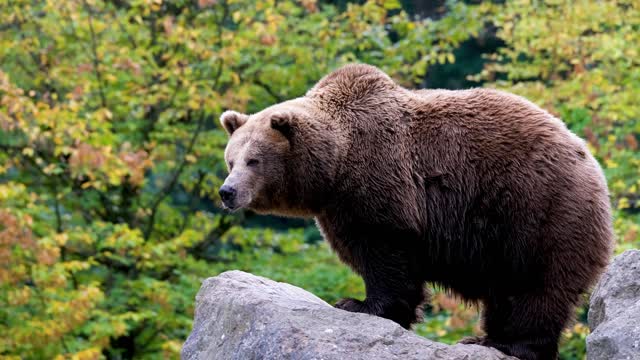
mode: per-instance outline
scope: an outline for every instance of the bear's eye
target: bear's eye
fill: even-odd
[[[247,166],[250,167],[251,167],[255,166],[259,164],[259,160],[255,159],[249,159],[247,162]]]
[[[229,162],[229,169],[232,170],[234,165],[233,161]]]

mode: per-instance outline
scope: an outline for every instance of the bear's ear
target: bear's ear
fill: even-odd
[[[227,110],[221,115],[220,120],[221,123],[229,135],[231,135],[240,127],[246,123],[248,116],[231,110]]]
[[[291,140],[294,134],[294,130],[296,125],[296,118],[294,114],[287,112],[281,113],[276,113],[271,116],[271,127],[276,130],[283,134],[287,139]]]

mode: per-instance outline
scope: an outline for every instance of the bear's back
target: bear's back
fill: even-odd
[[[431,164],[435,163],[452,168],[466,165],[495,167],[515,162],[544,162],[546,166],[562,172],[556,165],[561,163],[566,170],[567,162],[571,164],[589,158],[585,142],[567,129],[563,122],[536,105],[519,96],[492,89],[477,88],[466,90],[425,90],[413,91],[414,118],[411,125],[412,141],[416,142],[412,148],[422,152],[417,158],[427,157]]]
[[[566,208],[581,208],[575,216],[588,217],[598,213],[597,229],[610,229],[606,182],[598,164],[588,151],[585,142],[569,131],[561,121],[532,103],[518,96],[490,89],[457,90],[423,90],[411,92],[414,117],[411,126],[414,168],[424,182],[426,219],[428,238],[441,240],[431,244],[430,252],[436,254],[430,267],[436,277],[446,277],[452,282],[465,282],[470,296],[483,291],[468,285],[469,277],[489,278],[508,283],[537,266],[531,262],[550,248],[557,246],[559,239],[555,236],[544,236],[543,231],[551,216],[563,216]],[[581,233],[581,239],[568,237],[563,240],[597,248],[606,247],[609,235],[585,236]],[[456,264],[454,273],[437,274],[438,269],[446,268],[441,264]],[[511,259],[527,259],[515,266]],[[477,276],[469,276],[472,268]]]

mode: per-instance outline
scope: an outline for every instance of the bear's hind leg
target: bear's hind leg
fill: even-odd
[[[557,358],[558,342],[562,331],[571,317],[578,295],[566,293],[560,290],[554,293],[548,291],[543,294],[530,294],[518,296],[512,296],[486,301],[483,316],[483,326],[487,335],[474,343],[481,345],[493,347],[505,353],[516,357],[522,360],[548,360]]]

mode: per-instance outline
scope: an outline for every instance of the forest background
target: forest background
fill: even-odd
[[[217,119],[225,108],[252,113],[277,102],[300,96],[323,75],[348,62],[364,62],[379,66],[403,86],[452,89],[482,86],[503,89],[523,95],[564,120],[573,131],[585,139],[607,176],[615,216],[616,252],[640,247],[639,151],[640,129],[640,2],[633,0],[546,0],[468,1],[190,0],[0,0],[0,334],[0,359],[138,359],[175,358],[191,329],[195,295],[203,279],[229,269],[239,269],[301,286],[331,303],[342,297],[364,297],[362,281],[338,261],[311,222],[221,211],[217,190],[227,174],[222,155],[227,138]],[[450,343],[478,331],[478,312],[437,291],[425,309],[426,319],[414,331],[433,340]],[[584,359],[587,330],[585,306],[562,338],[560,359]]]

